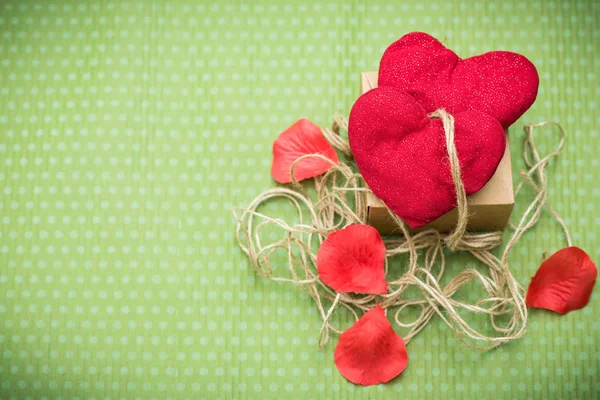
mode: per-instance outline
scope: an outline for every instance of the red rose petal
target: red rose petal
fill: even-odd
[[[341,334],[339,341],[336,347],[334,357],[336,366],[342,375],[351,382],[367,386],[387,382],[397,376],[407,367],[408,357],[404,340],[396,334],[386,317],[382,308],[378,306],[366,313],[350,328]]]
[[[325,283],[338,292],[350,292],[372,294],[387,294],[387,284],[385,280],[384,264],[385,254],[385,246],[377,230],[371,226],[358,224],[349,226],[344,229],[331,233],[321,245],[317,253],[317,267],[320,277]]]
[[[328,158],[336,164],[340,162],[334,149],[322,135],[320,128],[312,122],[306,119],[300,119],[279,135],[273,144],[273,159],[271,171],[273,178],[280,183],[287,183],[292,182],[290,171],[292,164],[300,157],[311,154],[320,154]],[[294,172],[295,181],[299,181],[321,175],[331,168],[332,163],[320,158],[314,157],[301,160],[295,165]]]
[[[558,251],[542,263],[536,274],[532,279],[527,292],[526,303],[528,307],[543,308],[563,314],[582,308],[589,302],[597,275],[597,268],[588,255],[578,247],[569,247]]]

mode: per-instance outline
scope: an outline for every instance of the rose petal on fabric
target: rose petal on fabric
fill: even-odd
[[[341,334],[340,338],[335,350],[334,357],[335,363],[342,376],[354,383],[368,386],[387,382],[397,376],[406,368],[408,361],[408,356],[404,340],[396,334],[386,317],[384,311],[379,305],[363,315],[353,326]]]
[[[385,245],[376,229],[368,225],[356,224],[330,234],[320,247],[317,253],[317,267],[320,277],[325,283],[338,292],[348,292],[372,294],[387,294],[387,284],[385,280],[384,264],[385,256]]]
[[[321,129],[311,121],[306,119],[300,119],[280,134],[273,144],[273,159],[271,171],[273,178],[280,183],[288,183],[292,182],[290,172],[290,168],[297,159],[303,156],[311,154],[320,154],[330,159],[333,163],[338,164],[339,160],[334,148],[330,144],[322,135]],[[311,157],[302,160],[297,163],[294,168],[294,175],[296,182],[317,176],[324,173],[332,167],[332,163],[321,158],[315,157]]]
[[[543,262],[530,283],[526,298],[526,303],[528,307],[547,309],[562,314],[583,308],[588,304],[597,276],[597,268],[589,256],[581,249],[577,247],[568,247],[558,251]]]

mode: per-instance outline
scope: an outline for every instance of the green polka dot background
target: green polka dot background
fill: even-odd
[[[532,310],[525,338],[485,353],[465,348],[442,322],[436,319],[408,347],[410,368],[389,384],[365,388],[352,385],[339,375],[332,360],[335,340],[322,350],[316,344],[321,321],[309,297],[294,288],[257,278],[235,241],[232,207],[242,206],[274,183],[270,175],[271,145],[276,135],[302,116],[328,127],[334,114],[346,114],[359,93],[359,72],[375,70],[384,48],[405,33],[420,30],[439,38],[464,57],[499,48],[522,53],[534,62],[541,76],[538,101],[510,130],[512,154],[522,153],[523,124],[548,120],[559,122],[567,132],[566,150],[550,168],[550,202],[565,219],[577,244],[599,261],[600,189],[596,180],[600,151],[598,100],[599,93],[600,5],[593,1],[459,1],[407,2],[310,1],[292,4],[264,0],[250,4],[183,1],[7,1],[0,3],[0,399],[294,399],[353,398],[462,399],[600,399],[600,323],[596,317],[600,299],[596,292],[584,310],[564,316]],[[513,273],[524,286],[536,271],[544,251],[556,251],[564,245],[559,226],[545,213],[540,224],[523,238],[511,257]],[[537,139],[540,151],[546,153],[555,142],[545,133]],[[450,271],[466,267],[461,257],[452,257]],[[514,155],[514,181],[524,163]],[[515,213],[522,212],[528,201],[518,200]]]

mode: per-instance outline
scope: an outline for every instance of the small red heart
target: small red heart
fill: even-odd
[[[413,32],[404,36],[387,48],[381,60],[378,80],[379,86],[392,86],[409,94],[419,101],[428,113],[443,108],[452,115],[467,110],[483,112],[495,118],[505,130],[520,117],[533,103],[537,95],[539,79],[535,66],[525,57],[515,53],[503,51],[495,51],[465,59],[462,59],[436,39],[429,35],[421,32]]]
[[[349,117],[349,141],[358,167],[371,190],[393,211],[413,228],[427,224],[452,209],[456,204],[456,193],[451,174],[444,130],[441,119],[430,119],[422,105],[411,96],[393,87],[379,87],[364,94],[355,102]],[[466,193],[470,195],[480,190],[493,175],[505,151],[506,141],[504,130],[497,120],[486,114],[475,111],[465,111],[454,114],[455,128],[455,143]]]

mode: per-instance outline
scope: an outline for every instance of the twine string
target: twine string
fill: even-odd
[[[523,156],[527,169],[521,172],[522,179],[515,191],[515,197],[526,184],[536,193],[516,225],[510,224],[513,232],[499,258],[492,251],[502,243],[502,232],[466,233],[468,218],[467,199],[461,177],[459,162],[454,144],[454,125],[452,116],[440,109],[429,116],[441,119],[444,129],[449,162],[457,197],[458,221],[455,229],[446,235],[430,229],[412,235],[403,221],[388,208],[389,217],[399,226],[402,236],[383,237],[386,248],[385,272],[388,279],[388,293],[384,295],[368,295],[336,292],[321,281],[316,266],[316,249],[329,234],[348,225],[367,222],[366,196],[371,192],[359,173],[353,171],[349,162],[336,164],[319,153],[302,156],[291,165],[290,174],[294,178],[294,169],[302,159],[317,158],[331,162],[332,166],[324,175],[314,178],[315,188],[313,195],[293,179],[291,188],[279,187],[263,192],[245,208],[233,210],[237,220],[236,239],[256,273],[263,278],[295,285],[313,298],[323,322],[318,337],[319,347],[325,346],[333,332],[339,334],[344,330],[332,322],[334,315],[340,307],[348,311],[355,321],[364,313],[377,305],[392,312],[392,319],[399,328],[407,331],[402,335],[407,344],[437,315],[449,326],[459,340],[473,348],[488,349],[521,337],[526,332],[527,312],[523,296],[524,291],[509,269],[509,254],[523,234],[537,223],[545,205],[564,231],[567,242],[571,246],[571,238],[563,220],[547,202],[547,166],[552,159],[558,156],[564,144],[564,130],[553,121],[525,126],[525,144]],[[466,251],[487,268],[485,273],[473,268],[465,269],[442,286],[446,264],[445,247],[453,251]],[[557,149],[541,157],[534,142],[534,129],[550,125],[558,127],[560,139]],[[340,135],[340,130],[347,130],[347,120],[336,116],[332,129],[323,129],[323,135],[336,149],[350,157],[352,153],[348,144]],[[268,215],[260,210],[265,204],[275,200],[287,202],[298,219],[293,223]],[[454,297],[465,284],[479,283],[487,295],[472,304]],[[487,316],[492,333],[480,331],[463,316],[467,313]],[[409,256],[402,274],[398,279],[391,279],[392,269],[390,265],[404,255]],[[273,228],[284,232],[281,239],[265,244],[261,242]],[[407,322],[400,318],[410,308],[416,309],[419,315],[412,321]],[[406,290],[415,287],[422,296],[417,299],[408,298]],[[282,270],[284,263],[289,277],[273,273]],[[282,252],[286,255],[285,263],[275,255]]]
[[[462,181],[460,165],[455,145],[454,136],[454,118],[443,109],[439,109],[429,115],[430,118],[438,118],[442,120],[446,140],[446,144],[449,160],[451,173],[456,192],[457,202],[457,208],[458,214],[456,227],[449,236],[446,237],[445,242],[449,249],[456,250],[461,239],[466,231],[468,220],[468,212],[466,192]]]

